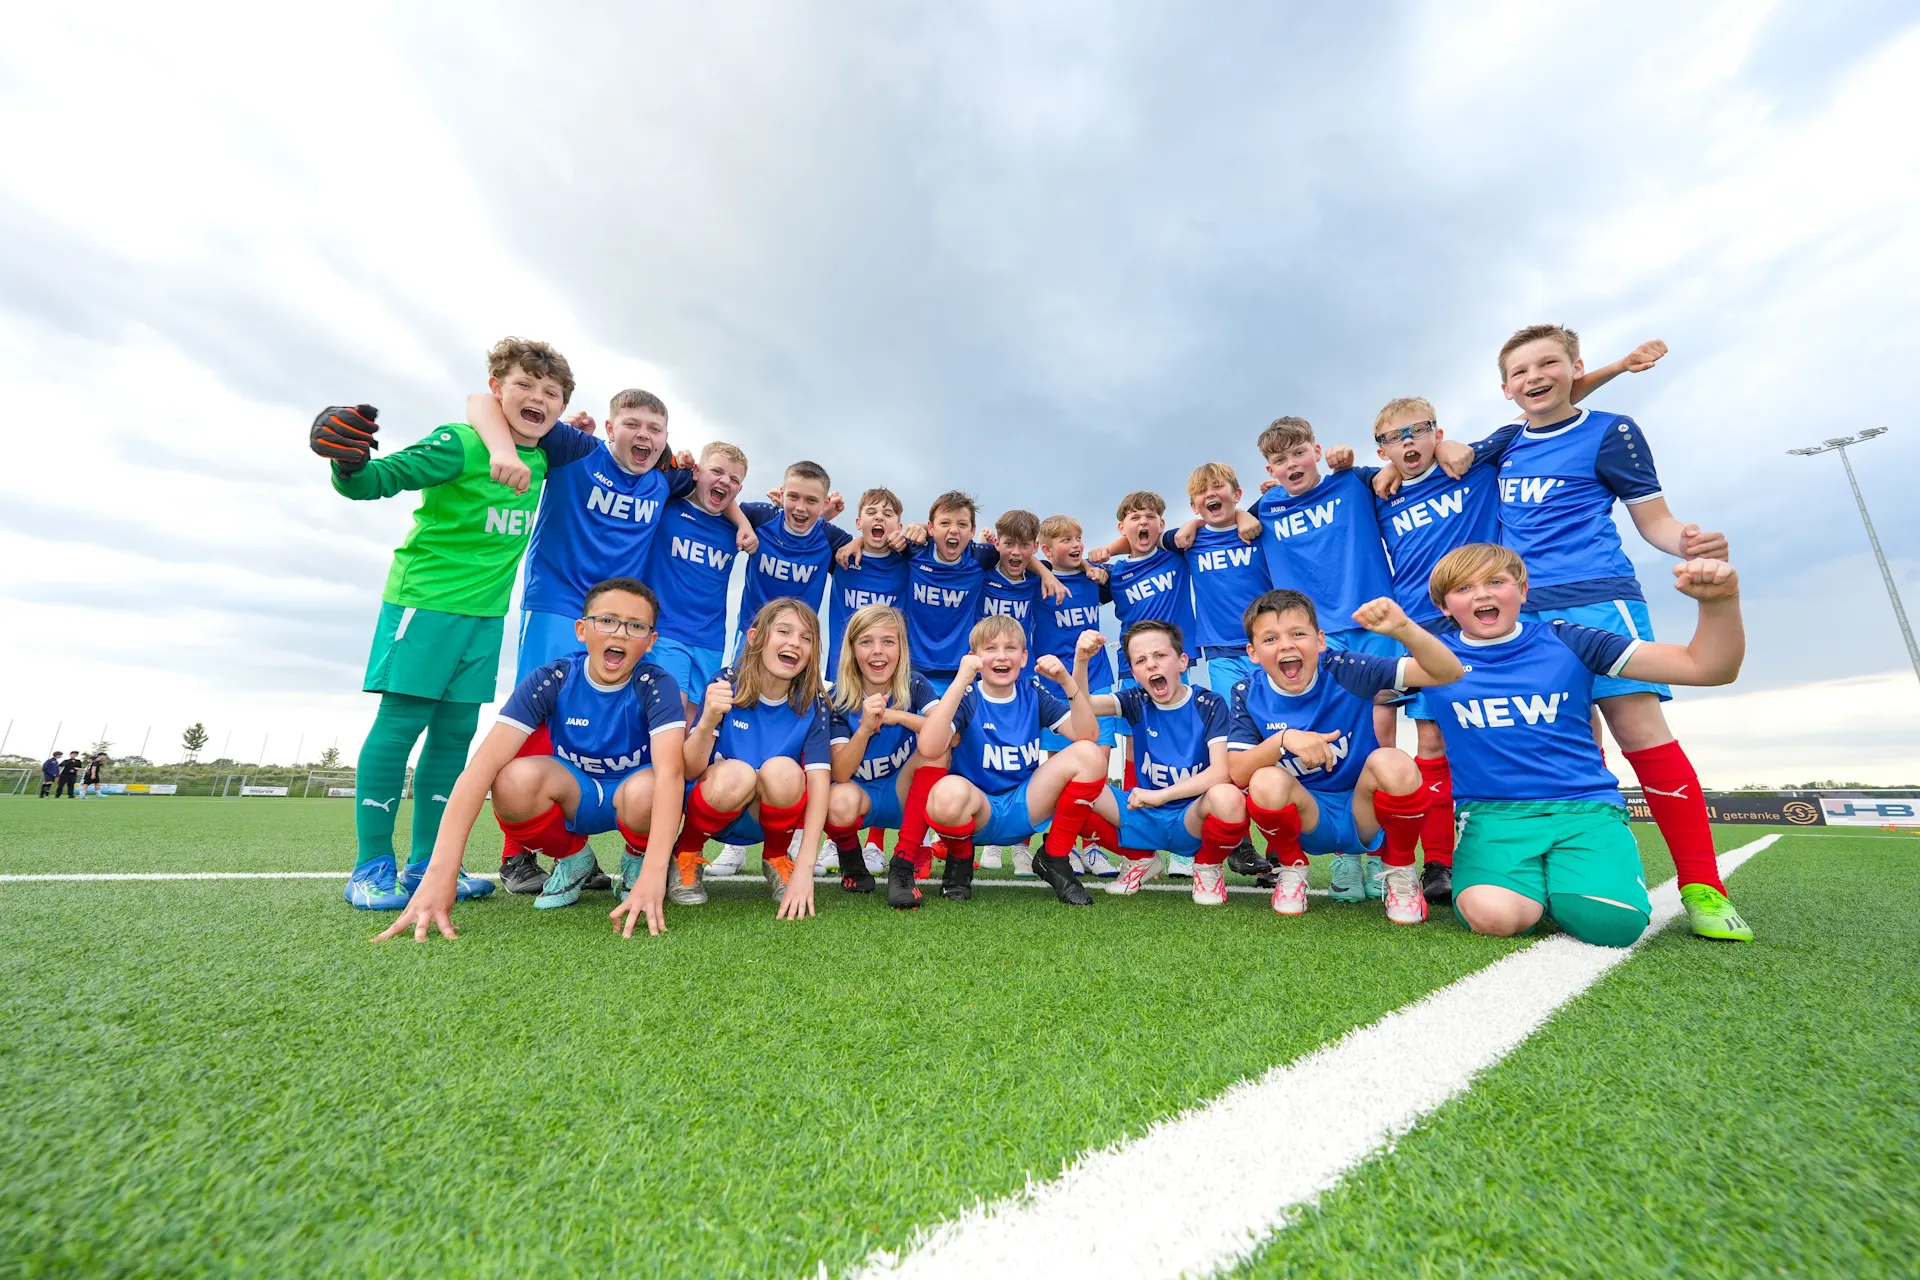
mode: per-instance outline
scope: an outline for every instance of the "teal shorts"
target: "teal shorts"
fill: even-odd
[[[1454,894],[1476,885],[1495,885],[1547,906],[1550,895],[1569,894],[1605,899],[1649,914],[1650,906],[1639,849],[1630,830],[1625,806],[1597,801],[1550,801],[1516,802],[1458,801],[1457,810],[1458,838],[1452,875]]]
[[[392,693],[443,702],[482,703],[493,701],[504,632],[504,618],[451,614],[382,602],[362,689],[368,692]]]

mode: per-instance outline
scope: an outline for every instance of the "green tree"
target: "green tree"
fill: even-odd
[[[111,740],[102,739],[95,742],[87,751],[85,755],[90,758],[95,755],[111,757],[111,750],[112,744]]]
[[[318,767],[322,769],[337,769],[340,765],[340,754],[337,748],[329,746],[320,756],[318,762]]]
[[[181,740],[187,764],[196,762],[199,753],[208,743],[210,736],[201,722],[196,722],[184,730]]]

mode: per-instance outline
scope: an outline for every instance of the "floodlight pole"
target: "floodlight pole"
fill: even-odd
[[[1893,576],[1874,527],[1847,453],[1847,447],[1884,434],[1889,428],[1867,428],[1854,436],[1829,439],[1819,446],[1789,450],[1790,455],[1811,456],[1830,451],[1838,452],[1864,525],[1917,678],[1920,678],[1920,648],[1903,607]]]

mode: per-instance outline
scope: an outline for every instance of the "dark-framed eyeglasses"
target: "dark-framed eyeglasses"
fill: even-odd
[[[607,615],[591,615],[585,619],[599,634],[610,636],[621,634],[634,639],[643,639],[654,632],[654,627],[650,624],[631,621]]]
[[[1389,431],[1381,435],[1375,435],[1376,443],[1381,446],[1417,439],[1431,433],[1437,427],[1433,420],[1427,420]]]

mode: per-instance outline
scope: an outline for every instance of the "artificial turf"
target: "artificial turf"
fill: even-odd
[[[824,886],[816,921],[779,923],[759,886],[719,883],[707,908],[671,909],[664,938],[619,940],[605,918],[610,895],[537,916],[525,897],[461,904],[458,943],[365,945],[381,918],[346,908],[333,881],[0,884],[8,944],[0,957],[0,1065],[12,1086],[0,1133],[0,1270],[18,1273],[223,1271],[730,1274],[837,1272],[982,1198],[991,1198],[1389,1011],[1524,944],[1474,938],[1443,920],[1414,931],[1386,927],[1378,907],[1317,904],[1304,920],[1276,921],[1257,897],[1205,911],[1170,893],[1064,909],[1040,892],[997,891],[903,915]],[[347,807],[326,802],[198,800],[0,801],[0,871],[343,870]],[[1803,903],[1736,890],[1764,939],[1755,948],[1712,947],[1670,934],[1586,1000],[1671,967],[1765,998]],[[1685,983],[1651,986],[1615,1020],[1707,1038],[1729,1033]],[[1531,1093],[1618,1087],[1618,1067],[1591,1054],[1550,1060]],[[1403,1266],[1402,1242],[1362,1211],[1349,1262]],[[1557,1182],[1549,1227],[1588,1194],[1592,1175],[1580,1167]],[[1480,1144],[1464,1158],[1477,1179],[1523,1154]],[[1255,1265],[1282,1266],[1315,1237],[1297,1227]],[[1738,1140],[1699,1087],[1676,1095]],[[1852,896],[1833,906],[1848,930],[1872,929]],[[483,833],[470,848],[469,866],[489,866],[498,846]],[[1527,1056],[1587,1008],[1584,1000],[1520,1052]],[[1650,882],[1668,874],[1656,840],[1646,838]],[[1780,974],[1795,996],[1832,980]],[[1515,1215],[1543,1201],[1529,1186],[1512,1197]],[[1436,1116],[1435,1126],[1483,1097],[1479,1089]],[[1471,1251],[1451,1253],[1446,1270],[1474,1269]],[[1088,1205],[1089,1230],[1121,1206]],[[1321,1211],[1332,1231],[1342,1190]]]

